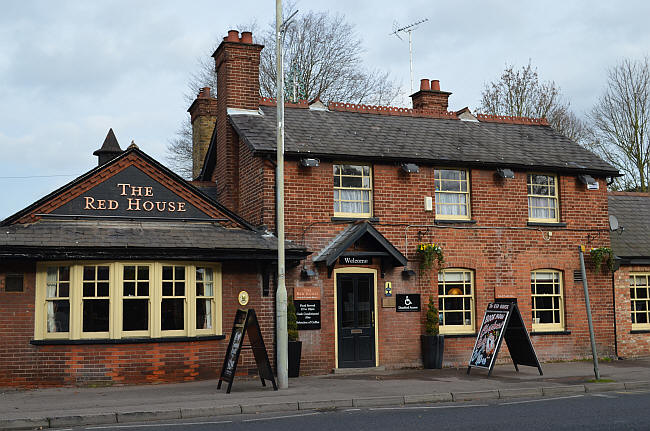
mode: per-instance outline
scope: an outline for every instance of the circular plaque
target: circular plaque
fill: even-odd
[[[244,291],[241,291],[238,296],[238,300],[240,305],[244,306],[247,305],[249,300],[249,296],[248,292]]]

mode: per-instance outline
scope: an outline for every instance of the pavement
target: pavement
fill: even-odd
[[[225,385],[218,391],[216,380],[169,384],[88,388],[53,388],[30,390],[0,389],[0,429],[34,429],[97,425],[244,414],[353,407],[368,407],[507,398],[534,398],[591,392],[650,390],[650,357],[644,358],[600,362],[601,382],[592,382],[594,378],[593,364],[587,361],[546,363],[542,364],[544,375],[540,376],[536,368],[521,366],[518,373],[511,364],[496,365],[490,378],[486,371],[474,368],[468,377],[465,368],[445,368],[441,370],[373,370],[367,373],[300,377],[289,379],[289,389],[274,391],[269,383],[264,388],[258,379],[235,379],[230,394],[226,394]]]

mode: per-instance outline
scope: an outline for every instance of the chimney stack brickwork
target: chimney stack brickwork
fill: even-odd
[[[216,163],[212,178],[217,184],[219,201],[231,210],[238,211],[239,203],[239,144],[237,135],[227,119],[227,112],[228,108],[251,110],[259,109],[260,90],[259,81],[260,52],[264,46],[253,43],[252,32],[243,32],[240,38],[237,30],[230,30],[213,55],[217,77],[217,114],[216,119],[217,129],[221,132],[217,134]]]
[[[453,93],[449,92],[441,91],[439,81],[435,80],[422,79],[419,91],[411,95],[414,110],[421,110],[445,112],[448,112],[448,98]]]
[[[197,97],[188,110],[191,116],[192,132],[192,177],[196,179],[202,168],[211,139],[217,116],[217,99],[210,96],[210,87],[204,87],[199,92]]]

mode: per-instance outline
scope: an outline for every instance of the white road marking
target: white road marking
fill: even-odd
[[[308,416],[321,414],[319,412],[315,412],[313,413],[300,414],[292,415],[278,416],[266,418],[260,418],[244,420],[241,422],[255,422],[260,421],[273,420],[291,418]]]
[[[362,410],[358,408],[353,408],[351,409],[346,409],[343,411],[348,412],[358,411]]]
[[[503,403],[499,403],[499,405],[511,405],[527,403],[541,402],[546,401],[550,401],[564,399],[569,399],[573,398],[584,397],[584,395],[573,395],[575,396],[558,397],[550,398],[546,398],[531,400],[519,401]]]
[[[86,427],[85,429],[89,430],[94,429],[121,429],[134,428],[157,427],[187,425],[189,426],[194,425],[219,424],[231,423],[234,421],[207,421],[203,422],[188,422],[166,423],[147,424],[133,425],[122,425],[102,426]]]
[[[486,404],[479,405],[457,405],[435,406],[415,406],[391,407],[373,408],[368,409],[370,410],[409,410],[432,409],[436,409],[455,408],[478,407],[482,407],[489,406]]]
[[[595,394],[591,394],[596,397],[609,398],[618,398],[618,397],[611,395],[610,395],[599,393]]]

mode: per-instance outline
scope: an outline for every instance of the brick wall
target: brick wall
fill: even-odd
[[[569,359],[586,357],[591,353],[581,281],[574,284],[573,271],[579,269],[578,244],[589,247],[608,246],[606,185],[601,178],[599,191],[589,191],[573,176],[559,176],[560,215],[566,227],[527,227],[526,172],[517,172],[514,179],[499,179],[493,170],[472,169],[470,175],[472,224],[431,226],[436,214],[424,211],[424,196],[433,196],[433,167],[421,166],[418,174],[407,174],[394,164],[374,164],[373,169],[373,203],[376,228],[410,260],[409,267],[418,273],[415,277],[403,280],[400,267],[389,270],[378,280],[376,296],[379,302],[384,295],[384,282],[392,281],[393,293],[421,293],[423,305],[430,295],[437,298],[437,275],[434,269],[426,273],[419,272],[415,246],[420,241],[440,243],[445,253],[446,267],[470,268],[475,272],[475,326],[479,325],[488,302],[498,298],[516,298],[529,331],[532,325],[530,285],[530,271],[537,269],[553,269],[561,271],[563,278],[566,332],[558,334],[533,334],[531,338],[541,360]],[[285,162],[285,202],[287,238],[304,245],[316,253],[328,244],[334,236],[347,226],[347,222],[333,220],[332,163],[323,160],[317,168],[302,168],[296,160]],[[289,290],[297,286],[315,286],[321,290],[322,329],[318,331],[300,331],[303,348],[302,373],[328,373],[335,365],[334,277],[328,278],[326,268],[307,262],[307,267],[316,270],[317,276],[307,281],[301,281],[298,268],[288,272],[287,285]],[[419,337],[423,330],[424,313],[396,313],[394,309],[378,307],[380,365],[391,367],[415,366],[421,363]],[[610,273],[596,274],[587,255],[588,278],[599,353],[603,355],[614,355],[614,316]],[[446,336],[445,363],[459,365],[466,364],[475,336]],[[273,169],[267,165],[262,195],[248,194],[255,197],[265,196],[263,206],[272,205]],[[505,347],[500,359],[508,358]],[[249,204],[242,200],[242,209]]]
[[[639,272],[650,273],[650,266],[636,266],[622,266],[614,273],[614,299],[616,310],[616,320],[617,326],[616,330],[617,352],[619,356],[624,357],[645,356],[650,354],[650,331],[633,331],[630,314],[631,309],[630,298],[630,273],[635,272]]]
[[[219,378],[235,312],[238,307],[237,297],[240,290],[247,290],[250,295],[250,306],[256,309],[272,365],[274,366],[274,298],[261,296],[261,277],[246,264],[223,263],[223,306],[222,327],[227,339],[204,341],[144,343],[140,344],[30,345],[34,332],[34,315],[35,263],[3,263],[0,267],[0,329],[3,335],[0,350],[0,386],[37,387],[69,385],[100,385],[176,382],[199,379]],[[25,276],[25,291],[21,293],[4,292],[4,280],[6,272],[23,272]],[[241,355],[237,373],[242,376],[256,371],[255,361],[250,351],[244,350]]]

